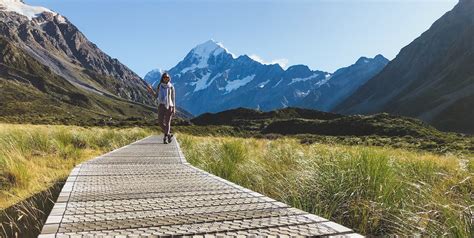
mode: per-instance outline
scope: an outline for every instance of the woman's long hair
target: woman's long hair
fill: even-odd
[[[170,79],[171,81],[171,79],[170,75],[166,72],[162,74],[161,78],[160,83],[163,83],[164,82],[164,78],[166,78],[166,77]]]

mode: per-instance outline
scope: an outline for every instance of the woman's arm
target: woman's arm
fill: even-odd
[[[175,93],[175,89],[173,85],[172,90],[172,98],[173,104],[174,106],[172,110],[173,114],[177,113],[176,112],[176,106]]]
[[[156,93],[151,85],[147,84],[147,91],[155,98],[157,98],[157,94]]]
[[[175,89],[173,85],[173,89],[172,92],[173,90],[172,95],[173,105],[177,106],[176,105],[175,93]]]

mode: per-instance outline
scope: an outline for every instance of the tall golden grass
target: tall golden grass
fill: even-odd
[[[93,127],[89,128],[70,126],[24,125],[0,124],[0,209],[6,208],[27,198],[32,195],[48,188],[58,181],[66,178],[74,166],[86,160],[103,153],[125,145],[151,134],[151,130],[136,128],[122,129],[100,128]]]
[[[473,183],[474,159],[469,156],[440,155],[389,148],[361,146],[327,145],[323,144],[303,145],[294,139],[286,138],[274,140],[260,139],[247,139],[227,137],[202,137],[180,134],[178,138],[188,161],[196,166],[248,188],[307,211],[330,219],[343,224],[365,235],[378,236],[396,235],[407,236],[411,235],[432,236],[472,237],[473,217]]]

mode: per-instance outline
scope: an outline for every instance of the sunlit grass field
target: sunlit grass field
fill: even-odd
[[[398,149],[379,147],[319,144],[303,145],[297,139],[283,138],[274,140],[208,136],[204,137],[180,134],[178,138],[188,161],[194,165],[221,177],[291,205],[343,224],[363,234],[376,236],[397,234],[404,236],[417,234],[427,236],[472,237],[473,221],[473,184],[474,158],[469,155],[437,155],[425,152],[414,152]]]
[[[59,126],[4,124],[0,124],[0,210],[10,206],[52,186],[57,181],[66,179],[72,168],[83,161],[128,144],[151,134],[150,130],[137,128],[123,129],[102,128],[94,127],[88,128],[72,126]]]
[[[178,138],[189,162],[221,177],[299,208],[343,224],[365,235],[407,235],[472,237],[473,218],[473,183],[474,159],[471,154],[444,155],[382,147],[317,143],[303,145],[299,139],[284,137],[272,140],[266,139],[213,136],[194,136],[179,132]],[[124,129],[91,127],[0,124],[0,210],[24,200],[66,178],[73,167],[83,161],[125,145],[154,133],[151,129],[132,128]]]

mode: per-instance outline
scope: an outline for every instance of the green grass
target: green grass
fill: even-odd
[[[472,237],[472,225],[473,207],[471,197],[473,193],[473,157],[466,155],[440,155],[424,152],[416,152],[399,149],[367,146],[352,146],[333,144],[314,144],[306,145],[293,138],[281,138],[273,140],[207,136],[203,137],[181,134],[178,138],[188,161],[194,165],[226,179],[291,205],[346,225],[363,234],[375,236],[397,235],[406,236],[416,234],[427,236],[435,236]]]
[[[11,124],[0,124],[0,210],[24,200],[32,195],[48,188],[58,181],[66,178],[73,167],[85,160],[123,146],[151,134],[152,130],[136,128],[120,129],[92,127],[88,128],[72,126],[19,125]]]

